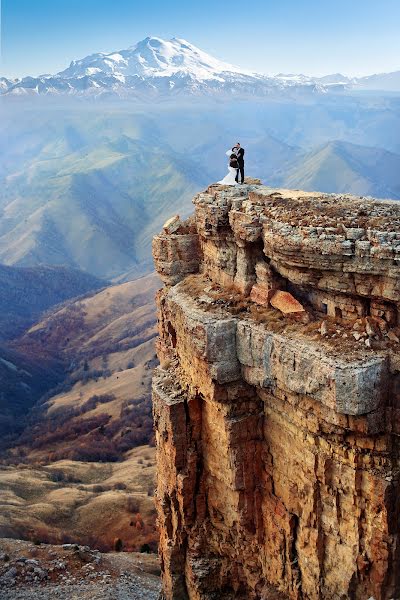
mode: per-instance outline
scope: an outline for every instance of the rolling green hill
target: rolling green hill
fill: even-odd
[[[303,189],[307,191],[321,191],[339,193],[349,193],[357,195],[369,195],[377,197],[400,199],[400,156],[379,148],[373,148],[352,144],[345,142],[334,141],[326,144],[321,147],[298,158],[288,164],[285,170],[281,170],[272,177],[272,184],[290,188]]]

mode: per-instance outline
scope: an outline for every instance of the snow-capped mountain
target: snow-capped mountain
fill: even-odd
[[[167,41],[157,37],[148,37],[128,49],[109,53],[97,53],[72,62],[68,68],[54,75],[44,75],[37,77],[25,77],[18,80],[0,78],[0,95],[62,95],[107,97],[111,96],[144,99],[163,98],[176,95],[205,96],[223,95],[253,97],[261,96],[317,94],[339,91],[360,86],[362,80],[351,79],[340,74],[331,75],[315,78],[304,75],[282,74],[271,76],[254,73],[217,59],[183,39],[173,38]],[[392,77],[391,82],[397,79]]]
[[[227,73],[246,74],[244,70],[215,58],[184,40],[175,38],[168,41],[155,37],[148,37],[129,49],[107,54],[99,53],[71,63],[70,67],[57,75],[66,78],[88,76],[103,73],[123,78],[127,76],[139,76],[148,78],[157,77],[173,77],[177,75],[190,75],[200,81],[215,79],[222,81],[221,73]]]
[[[28,77],[15,81],[5,80],[0,89],[0,94],[15,95],[58,95],[135,97],[142,99],[162,97],[173,95],[217,95],[226,94],[238,96],[264,96],[290,90],[295,93],[324,92],[324,88],[309,78],[303,81],[290,80],[253,73],[217,59],[183,39],[174,38],[167,41],[157,37],[148,37],[128,49],[110,53],[97,53],[71,63],[68,68],[54,75],[45,75],[37,77]]]

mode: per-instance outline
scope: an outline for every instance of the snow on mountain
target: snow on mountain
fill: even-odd
[[[369,90],[374,90],[396,92],[400,92],[400,71],[395,71],[395,72],[375,74],[357,79],[357,85],[360,89]]]
[[[134,98],[145,100],[179,95],[200,96],[225,95],[239,97],[256,97],[284,95],[295,96],[313,94],[323,94],[333,91],[338,92],[355,87],[369,88],[374,85],[374,76],[365,82],[337,74],[316,78],[301,74],[279,74],[274,77],[251,72],[215,58],[183,39],[175,38],[164,40],[158,37],[148,37],[127,49],[109,53],[97,53],[72,62],[68,68],[54,75],[43,75],[39,77],[25,77],[19,80],[0,79],[0,95],[70,95],[81,96]],[[396,84],[396,77],[389,78],[389,74],[385,77],[391,90]]]
[[[13,80],[8,79],[4,77],[0,77],[0,94],[2,93],[6,93],[10,88],[10,87],[14,85],[19,81],[15,79]]]
[[[143,100],[180,95],[201,96],[227,95],[236,97],[249,96],[253,97],[268,96],[285,93],[297,94],[322,93],[325,89],[309,78],[293,80],[254,73],[215,58],[183,39],[173,38],[167,41],[157,37],[148,37],[128,49],[109,53],[97,53],[72,62],[68,68],[54,75],[43,75],[37,78],[27,77],[3,86],[0,90],[0,94],[13,95],[67,95],[103,97],[110,96],[136,98]]]
[[[210,55],[183,39],[174,38],[168,41],[163,40],[157,37],[147,37],[129,49],[107,54],[101,53],[92,55],[81,60],[72,62],[71,66],[57,75],[64,77],[78,77],[102,72],[123,77],[138,75],[144,77],[170,77],[178,74],[187,74],[201,81],[212,79],[223,81],[221,74],[225,72],[251,75],[242,69],[214,58]]]

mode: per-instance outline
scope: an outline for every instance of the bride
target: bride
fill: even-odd
[[[239,166],[237,159],[237,155],[231,149],[226,152],[226,154],[229,158],[228,173],[222,180],[217,182],[218,184],[225,185],[236,185],[237,181],[235,180]]]

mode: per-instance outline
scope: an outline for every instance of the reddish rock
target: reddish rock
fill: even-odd
[[[286,316],[287,315],[295,316],[299,315],[300,316],[305,313],[304,307],[288,292],[278,290],[278,291],[274,293],[270,301],[271,305],[275,308],[279,310]]]
[[[271,296],[274,294],[274,290],[273,290],[264,284],[255,284],[252,288],[250,294],[250,299],[254,302],[260,305],[265,306],[269,306]]]

